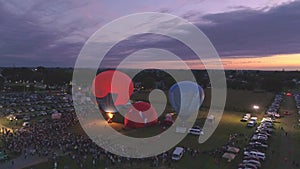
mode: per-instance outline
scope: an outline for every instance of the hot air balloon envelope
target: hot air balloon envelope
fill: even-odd
[[[105,97],[109,94],[113,94],[114,98],[114,105],[123,105],[127,103],[130,98],[133,92],[134,87],[131,78],[124,73],[121,72],[116,70],[109,70],[100,73],[96,76],[93,82],[92,86],[92,90],[95,97],[100,99]]]
[[[192,114],[197,113],[204,99],[204,92],[201,86],[196,83],[189,81],[184,81],[174,84],[169,90],[169,101],[176,113],[178,113],[180,117],[185,118],[189,118]]]
[[[158,123],[158,116],[156,111],[153,106],[146,102],[145,102],[140,101],[133,104],[132,105],[125,116],[124,123],[125,126],[131,128],[140,128],[154,125]]]

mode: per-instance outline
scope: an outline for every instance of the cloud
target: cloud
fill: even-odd
[[[202,17],[195,11],[191,11],[185,15],[186,20],[192,18],[197,26],[206,34],[218,51],[221,57],[238,57],[242,58],[255,57],[263,57],[272,55],[300,53],[300,34],[298,33],[300,29],[300,16],[300,2],[292,2],[292,3],[280,5],[266,10],[257,10],[239,7],[237,11],[214,14],[206,15]],[[141,36],[136,36],[124,42],[119,43],[107,56],[111,58],[126,56],[136,51],[151,47],[155,48],[155,47],[168,50],[182,57],[186,60],[191,60],[195,58],[194,53],[188,50],[184,45],[177,41],[166,37],[154,35],[145,35]],[[203,20],[208,21],[203,24]]]
[[[300,2],[298,1],[292,3],[279,6],[266,11],[248,9],[225,13],[207,15],[202,18],[213,23],[204,25],[200,23],[197,24],[210,39],[217,49],[221,56],[263,56],[277,54],[283,54],[300,53],[300,36],[299,32],[300,28]]]
[[[119,64],[121,60],[125,59],[126,57],[144,49],[150,49],[152,48],[165,50],[170,52],[181,58],[183,60],[187,60],[198,59],[198,56],[189,48],[184,44],[178,40],[162,35],[156,34],[152,34],[148,33],[150,34],[145,34],[133,36],[116,44],[105,56],[104,60],[102,62],[103,66],[111,65],[114,66]],[[152,62],[154,58],[159,62],[164,61],[173,61],[167,57],[157,56],[157,53],[148,54],[148,58],[143,56],[142,53],[139,53],[142,60]]]
[[[34,65],[57,66],[73,66],[77,56],[82,46],[89,36],[106,23],[123,15],[137,12],[150,11],[159,11],[173,14],[181,16],[194,23],[208,36],[222,57],[234,56],[238,57],[263,56],[278,54],[300,53],[300,35],[297,31],[300,30],[300,2],[295,2],[279,0],[275,1],[263,0],[259,2],[253,3],[249,1],[226,0],[226,4],[215,3],[215,1],[205,1],[167,0],[163,2],[159,0],[151,1],[135,1],[131,4],[124,2],[89,0],[90,1],[72,0],[55,1],[35,0],[24,0],[21,2],[14,0],[0,0],[0,55],[1,61],[0,66],[9,66],[15,63],[18,66],[30,66]],[[118,44],[111,53],[111,57],[107,59],[115,62],[117,57],[130,54],[138,50],[150,47],[156,47],[172,51],[178,55],[183,57],[187,60],[191,60],[195,58],[193,53],[189,51],[186,47],[178,42],[162,36],[154,36],[144,35],[131,38],[124,43]]]
[[[42,1],[36,1],[34,2],[27,0],[28,3],[13,3],[16,1],[0,1],[0,48],[1,66],[11,66],[12,64],[16,64],[16,66],[30,66],[34,65],[57,66],[73,66],[76,58],[85,41],[94,30],[89,28],[95,28],[100,21],[89,23],[88,16],[82,15],[84,12],[81,7],[88,5],[79,1],[68,3],[65,1],[54,2]]]

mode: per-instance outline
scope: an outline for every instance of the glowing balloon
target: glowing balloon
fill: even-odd
[[[96,76],[93,82],[92,86],[92,90],[95,97],[101,100],[102,99],[104,103],[107,102],[105,103],[113,104],[116,106],[118,105],[122,105],[126,104],[129,100],[131,95],[132,95],[134,88],[133,82],[132,82],[131,78],[124,73],[114,70],[109,70],[100,73]],[[112,106],[110,105],[106,105],[110,107]],[[113,103],[113,99],[115,102]],[[111,94],[111,96],[108,95]],[[109,100],[104,100],[107,99]]]
[[[113,96],[110,94],[106,95],[105,97],[101,98],[96,98],[99,108],[105,112],[110,112],[114,113],[118,112],[118,111],[113,101]]]
[[[169,90],[169,101],[176,113],[178,113],[180,117],[186,119],[192,115],[193,114],[198,113],[198,111],[204,99],[204,92],[201,86],[196,83],[189,81],[184,81],[174,84]]]
[[[140,101],[131,105],[131,106],[128,110],[127,114],[125,116],[124,120],[124,124],[126,127],[135,128],[141,128],[146,126],[150,126],[154,125],[158,123],[158,115],[154,107],[149,104],[150,103]]]

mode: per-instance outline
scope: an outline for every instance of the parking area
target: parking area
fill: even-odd
[[[238,165],[238,168],[241,169],[250,168],[257,169],[262,167],[263,163],[267,158],[267,150],[269,149],[269,145],[271,140],[274,133],[275,125],[275,121],[280,118],[279,110],[280,106],[281,103],[283,99],[283,95],[281,94],[276,94],[274,100],[268,108],[264,115],[260,121],[259,126],[258,123],[258,117],[254,116],[252,116],[252,118],[250,113],[245,114],[241,120],[241,122],[245,122],[247,123],[247,127],[251,128],[255,128],[254,134],[250,137],[249,141],[245,147],[244,146],[243,158],[242,162]],[[259,107],[255,105],[253,108],[258,109]]]
[[[297,99],[299,96],[298,94],[290,95],[284,93],[280,95],[276,95],[274,100],[265,113],[265,114],[261,119],[255,126],[255,131],[249,140],[248,145],[244,148],[243,159],[237,168],[275,168],[281,169],[283,165],[287,168],[299,168],[300,162],[298,159],[299,153],[297,150],[300,148],[299,144],[300,138],[299,136],[300,132],[299,123],[298,104]],[[244,119],[245,117],[241,118]]]

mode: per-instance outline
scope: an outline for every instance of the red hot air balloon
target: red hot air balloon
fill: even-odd
[[[133,104],[132,105],[125,116],[124,123],[125,126],[131,128],[141,128],[154,125],[158,123],[158,115],[154,107],[149,104],[150,103],[140,101]]]
[[[115,106],[122,105],[126,104],[129,100],[131,95],[132,95],[134,88],[133,82],[132,81],[130,77],[124,73],[116,70],[109,70],[100,73],[96,76],[93,82],[92,86],[92,90],[95,97],[100,99],[105,97],[109,94],[116,96],[116,98],[114,104]]]

